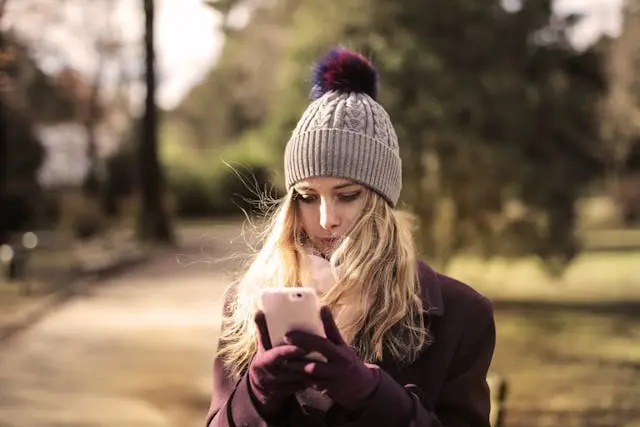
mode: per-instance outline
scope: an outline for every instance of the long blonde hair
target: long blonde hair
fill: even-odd
[[[392,209],[385,200],[372,191],[366,191],[363,213],[331,256],[331,264],[337,283],[321,297],[322,304],[330,306],[336,316],[336,323],[345,338],[364,361],[375,363],[381,360],[384,352],[388,352],[398,363],[411,362],[427,342],[429,335],[422,316],[422,305],[417,277],[417,260],[412,234],[414,228],[412,218],[408,213]],[[300,286],[309,272],[295,193],[293,188],[284,198],[271,217],[266,229],[261,247],[249,265],[248,269],[229,294],[224,317],[222,331],[217,352],[232,376],[239,377],[257,350],[256,329],[253,319],[258,307],[259,290],[263,288]],[[349,316],[341,316],[338,307],[348,306]]]

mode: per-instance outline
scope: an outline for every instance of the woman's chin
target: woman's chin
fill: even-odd
[[[320,252],[324,257],[329,258],[337,249],[343,241],[342,239],[321,239],[313,245],[317,252]]]
[[[331,256],[333,252],[333,248],[322,245],[314,245],[314,251],[317,255],[322,257],[328,260]]]

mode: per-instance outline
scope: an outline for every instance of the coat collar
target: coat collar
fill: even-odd
[[[420,287],[421,297],[423,305],[423,309],[429,316],[443,316],[445,308],[442,294],[441,283],[438,275],[432,268],[422,261],[418,261],[418,275]]]

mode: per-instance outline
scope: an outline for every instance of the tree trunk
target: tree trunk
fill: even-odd
[[[7,129],[9,124],[6,118],[5,110],[5,106],[2,99],[0,99],[0,205],[5,205],[7,194],[6,188],[7,176],[7,136]],[[6,0],[0,0],[0,55],[5,54],[5,44],[4,33],[1,26],[4,20],[4,13],[6,6]],[[0,244],[6,243],[8,240],[8,232],[5,228],[5,224],[0,222]],[[0,73],[4,73],[4,60],[0,58]],[[2,89],[0,86],[0,97],[3,97]]]
[[[87,159],[89,166],[83,185],[83,190],[86,196],[92,198],[96,198],[101,195],[102,183],[99,174],[99,163],[97,141],[97,126],[100,119],[100,90],[102,83],[104,60],[101,54],[97,70],[93,82],[90,95],[88,101],[87,109],[85,112],[84,123],[87,136]]]
[[[156,84],[154,38],[154,0],[143,0],[145,15],[145,34],[144,39],[146,70],[146,84],[147,90],[144,115],[138,153],[138,164],[140,189],[140,205],[138,223],[138,236],[141,240],[146,241],[167,244],[172,244],[174,240],[173,231],[163,201],[164,180],[158,157],[157,140],[157,134],[158,117],[156,103]]]

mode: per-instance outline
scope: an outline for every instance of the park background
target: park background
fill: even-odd
[[[636,0],[447,0],[352,0],[348,1],[252,0],[4,0],[0,1],[0,238],[1,242],[0,317],[0,425],[18,426],[31,415],[27,397],[17,398],[25,379],[8,370],[31,370],[35,361],[59,350],[53,343],[38,354],[28,330],[44,323],[52,310],[66,314],[79,295],[100,300],[110,288],[151,302],[157,275],[167,274],[181,291],[171,297],[172,309],[188,310],[178,295],[189,294],[189,278],[199,276],[198,296],[215,304],[228,275],[233,275],[253,233],[246,217],[257,223],[268,204],[256,202],[263,193],[277,199],[283,192],[282,153],[289,134],[308,101],[311,63],[336,43],[359,50],[376,62],[381,74],[380,99],[395,123],[403,159],[404,185],[400,206],[413,212],[421,223],[416,235],[423,257],[437,268],[469,283],[495,301],[499,340],[492,372],[507,383],[502,426],[577,425],[628,426],[640,424],[640,77],[640,2]],[[173,393],[175,411],[149,397],[165,423],[139,425],[187,425],[207,410],[207,370],[216,336],[202,337],[208,343],[191,359],[203,362],[194,374],[188,346],[170,367],[199,377]],[[163,367],[146,373],[151,397],[175,390]],[[38,425],[96,425],[78,412],[79,420]],[[206,311],[210,328],[215,331],[217,313]],[[169,339],[158,351],[176,350],[177,344]],[[185,332],[175,323],[171,332],[179,335]],[[67,363],[80,356],[65,354]]]

